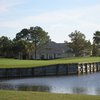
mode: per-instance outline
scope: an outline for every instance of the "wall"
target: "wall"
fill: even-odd
[[[34,77],[49,76],[56,76],[67,75],[71,75],[76,74],[74,75],[86,73],[91,73],[100,71],[100,62],[95,62],[93,63],[81,63],[65,64],[60,64],[45,66],[38,67],[26,68],[1,68],[0,71],[0,78],[17,78],[30,77]]]

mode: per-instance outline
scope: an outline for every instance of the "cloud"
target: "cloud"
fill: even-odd
[[[68,22],[69,24],[69,22],[73,23],[71,22],[75,23],[73,22],[85,21],[90,22],[88,21],[92,22],[98,19],[95,18],[97,14],[99,17],[100,15],[98,12],[100,11],[100,5],[94,5],[96,6],[85,7],[87,8],[83,7],[85,8],[75,9],[65,10],[57,11],[45,12],[41,14],[35,15],[35,16],[31,14],[31,15],[26,16],[22,16],[24,17],[20,19],[15,19],[13,22],[12,20],[4,22],[4,20],[1,26],[0,24],[1,27],[7,26],[5,27],[23,26],[25,26],[26,23],[26,26],[33,23],[34,24],[44,23],[45,24],[56,24],[60,23],[63,24]],[[20,0],[16,0],[14,0],[18,2],[13,3],[15,2],[10,3],[10,6],[9,4],[7,5],[2,5],[1,8],[3,10],[7,10],[8,8],[13,6],[19,3],[18,1]]]
[[[100,26],[100,22],[98,18],[100,17],[100,14],[97,12],[100,12],[100,5],[98,4],[99,5],[85,7],[78,9],[79,8],[75,9],[65,10],[55,11],[45,12],[41,14],[33,15],[32,14],[27,16],[22,17],[24,18],[13,20],[5,21],[1,21],[0,26],[2,28],[9,28],[21,30],[21,29],[26,27],[27,28],[31,26],[35,26],[37,25],[41,26],[47,30],[50,34],[52,39],[56,41],[57,40],[56,37],[57,35],[58,41],[60,41],[61,42],[63,38],[63,40],[67,38],[68,39],[67,35],[71,33],[72,31],[77,30],[81,31],[87,35],[88,39],[92,37],[92,35],[91,35],[94,31],[99,30]],[[7,8],[7,6],[3,8],[2,6],[2,9],[7,10],[8,8],[13,6],[19,3],[18,0],[17,2],[11,5],[11,3]],[[58,35],[59,34],[61,35]]]
[[[53,25],[54,23],[54,25],[59,23],[63,23],[67,21],[74,20],[78,19],[80,16],[80,14],[73,13],[73,12],[59,11],[53,11],[55,12],[50,12],[41,14],[39,15],[34,16],[30,15],[32,16],[27,16],[21,19],[17,19],[13,21],[12,20],[8,21],[2,21],[2,24],[0,24],[0,27],[14,27],[12,28],[16,27],[19,27],[24,26],[22,27],[32,24],[49,24],[47,25],[52,24]]]
[[[21,4],[23,1],[24,0],[8,0],[10,1],[6,0],[0,0],[0,13],[3,13],[9,11],[11,8],[16,6],[17,5]]]

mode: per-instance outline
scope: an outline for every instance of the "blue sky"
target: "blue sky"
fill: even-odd
[[[68,41],[70,40],[68,36],[70,33],[75,31],[76,30],[80,31],[85,34],[85,35],[87,39],[92,41],[93,33],[98,30],[100,30],[100,0],[0,0],[0,36],[7,36],[11,38],[11,39],[15,37],[15,34],[19,32],[20,30],[24,28],[28,28],[32,26],[41,26],[44,30],[48,32],[52,40],[56,42],[64,42],[65,40]]]

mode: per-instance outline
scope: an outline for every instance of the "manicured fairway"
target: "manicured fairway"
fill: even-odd
[[[69,94],[55,94],[47,93],[33,92],[26,92],[12,91],[2,91],[1,89],[0,94],[0,100],[100,100],[100,96],[95,96],[87,95],[83,95]]]
[[[20,67],[18,68],[23,67],[31,67],[42,66],[46,65],[59,64],[70,63],[85,62],[99,62],[100,61],[100,57],[80,57],[78,58],[69,58],[63,59],[49,60],[24,60],[10,59],[0,58],[0,68],[15,68],[18,67],[16,68]]]

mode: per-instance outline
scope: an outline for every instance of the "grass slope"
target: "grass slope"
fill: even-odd
[[[17,91],[2,91],[1,89],[0,94],[0,100],[100,100],[100,96],[94,96],[88,95],[84,95],[70,94],[55,94],[47,93],[33,92],[23,92],[19,91],[21,92]]]
[[[80,57],[78,58],[69,58],[63,59],[49,60],[22,60],[12,59],[0,58],[0,68],[14,68],[27,67],[31,67],[42,66],[46,65],[59,64],[71,63],[84,62],[93,62],[100,61],[100,57]]]

